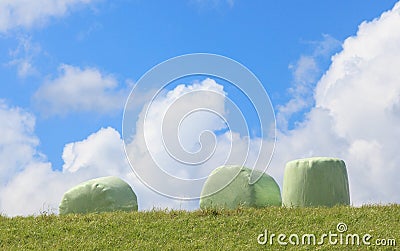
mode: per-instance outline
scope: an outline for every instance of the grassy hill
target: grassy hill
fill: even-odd
[[[137,212],[128,213],[124,212],[61,216],[44,214],[34,217],[16,217],[12,218],[0,217],[0,250],[153,250],[307,250],[400,250],[400,205],[389,205],[387,206],[364,206],[359,208],[349,207],[319,208],[298,208],[294,209],[275,207],[260,209],[242,208],[235,210],[217,210],[186,212],[188,211],[161,211]],[[338,223],[346,223],[347,231],[340,233],[337,229]],[[280,237],[282,242],[287,242],[287,246],[278,244],[278,234],[285,234],[286,238]],[[265,229],[268,235],[267,243],[263,245],[259,244],[257,238],[261,242],[265,241]],[[289,236],[292,243],[296,242],[296,234],[299,238],[299,245],[289,244]],[[331,232],[332,244],[336,239],[337,245],[329,244],[329,232]],[[351,244],[356,242],[356,233],[359,237],[360,245]],[[362,238],[366,238],[370,245],[362,244]],[[386,246],[376,246],[377,239],[379,243],[386,242]],[[313,246],[313,234],[317,240]],[[272,234],[277,235],[272,237],[272,246],[270,243]],[[392,243],[395,238],[396,246]],[[317,244],[324,241],[322,245]]]

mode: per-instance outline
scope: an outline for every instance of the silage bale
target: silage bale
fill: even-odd
[[[282,193],[283,203],[284,206],[294,207],[317,206],[328,206],[328,207],[340,204],[343,205],[350,205],[350,200],[348,180],[346,166],[344,161],[336,158],[320,157],[313,157],[304,159],[294,160],[287,163],[285,168]]]
[[[282,203],[281,198],[280,189],[278,185],[272,177],[264,173],[260,173],[261,177],[255,184],[249,184],[251,174],[252,170],[245,167],[237,166],[223,166],[214,170],[207,179],[202,189],[200,201],[200,208],[203,209],[211,208],[218,209],[234,209],[240,206],[248,207],[252,207],[281,206]],[[228,184],[224,188],[218,191],[224,184]],[[211,194],[216,191],[218,192]]]
[[[71,213],[83,213],[102,212],[125,211],[138,211],[137,197],[131,187],[124,181],[117,177],[110,176],[90,180],[82,183],[72,188],[65,193],[59,206],[59,211],[60,215]]]

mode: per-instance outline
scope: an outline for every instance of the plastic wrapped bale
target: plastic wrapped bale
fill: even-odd
[[[289,161],[286,165],[284,175],[282,196],[284,206],[294,207],[317,206],[333,206],[339,204],[346,205],[350,204],[348,177],[345,162],[342,160],[336,158],[320,157],[316,157],[310,158]]]
[[[111,177],[104,177],[91,180],[82,183],[72,188],[65,193],[59,206],[59,211],[60,215],[72,213],[110,212],[115,211],[138,211],[137,197],[131,187],[124,181],[117,177],[109,176]]]
[[[259,180],[253,184],[249,184],[251,174],[252,170],[245,167],[237,166],[223,166],[216,169],[210,174],[203,187],[200,200],[200,208],[203,209],[211,208],[218,209],[234,209],[240,206],[256,207],[277,206],[281,206],[282,204],[280,189],[278,185],[272,177],[264,173],[260,174],[261,176]]]

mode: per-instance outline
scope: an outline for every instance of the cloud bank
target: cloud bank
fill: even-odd
[[[45,156],[35,150],[40,142],[34,134],[34,116],[19,109],[15,110],[3,105],[4,116],[13,116],[17,118],[7,125],[8,135],[23,135],[20,144],[12,149],[12,140],[2,142],[2,148],[11,150],[28,148],[29,151],[14,156],[13,165],[6,163],[10,170],[9,179],[0,183],[0,211],[10,216],[17,215],[37,214],[42,210],[50,209],[55,213],[63,193],[73,186],[85,180],[102,176],[115,175],[125,180],[131,185],[138,196],[140,210],[148,210],[155,208],[198,209],[198,200],[185,201],[170,199],[154,191],[143,184],[135,175],[131,168],[125,155],[123,142],[119,133],[113,128],[103,128],[81,141],[65,144],[62,157],[64,161],[62,171],[53,171],[51,163],[47,162]],[[225,94],[222,86],[209,78],[201,82],[186,86],[180,85],[168,92],[162,94],[149,112],[146,127],[149,131],[147,146],[142,137],[144,129],[144,115],[147,111],[143,109],[137,124],[138,137],[127,146],[128,152],[133,155],[132,165],[144,168],[144,175],[160,184],[166,184],[165,180],[159,178],[159,170],[154,171],[151,167],[154,163],[153,158],[164,165],[166,171],[181,178],[201,178],[207,176],[215,167],[231,161],[231,164],[246,162],[249,167],[256,157],[260,142],[256,140],[250,142],[246,137],[242,137],[237,133],[228,131],[216,136],[217,146],[211,159],[204,164],[189,170],[186,165],[178,165],[167,156],[162,144],[159,140],[160,136],[158,128],[164,118],[165,113],[171,105],[175,105],[171,119],[179,121],[175,112],[180,109],[184,111],[189,107],[204,104],[204,98],[207,98],[208,107],[223,115],[225,111]],[[182,124],[179,136],[186,150],[196,152],[199,147],[199,136],[205,129],[212,130],[219,130],[225,126],[220,119],[212,114],[205,112],[190,116]],[[198,185],[189,187],[194,194],[200,194],[202,183]],[[175,104],[176,100],[186,94],[190,95],[188,99],[184,99],[181,103]],[[22,157],[28,158],[23,164],[19,162]],[[11,126],[20,123],[20,127]],[[249,153],[248,160],[244,158]]]

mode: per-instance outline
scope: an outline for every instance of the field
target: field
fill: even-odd
[[[381,206],[375,206],[320,208],[288,208],[274,207],[261,209],[241,208],[234,210],[200,210],[191,212],[183,211],[162,211],[158,210],[128,213],[124,212],[62,216],[43,214],[38,216],[9,218],[0,216],[0,250],[140,250],[298,250],[400,250],[400,205],[393,205]],[[281,234],[286,234],[286,238],[281,235],[279,241],[288,245],[280,245],[277,236]],[[298,246],[296,242],[296,235],[299,239]],[[382,243],[387,246],[376,246]],[[357,238],[361,244],[357,246]],[[267,230],[267,239],[264,231]],[[312,243],[315,235],[315,244]]]

